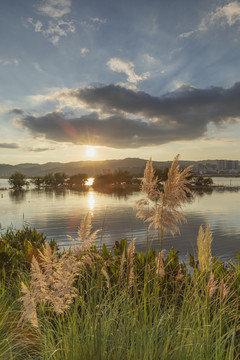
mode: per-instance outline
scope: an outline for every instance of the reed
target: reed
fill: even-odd
[[[135,253],[133,262],[134,270],[134,281],[129,288],[127,276],[123,277],[126,285],[120,286],[118,282],[113,280],[113,275],[105,265],[105,273],[99,270],[102,265],[97,262],[86,268],[79,280],[78,286],[79,295],[65,312],[56,317],[51,309],[38,308],[39,326],[39,359],[69,360],[74,359],[160,359],[238,359],[240,341],[239,292],[236,281],[240,274],[239,267],[231,268],[236,271],[233,282],[227,279],[227,272],[223,275],[216,275],[224,269],[220,267],[213,269],[217,288],[209,295],[209,289],[211,282],[211,273],[195,269],[192,275],[188,272],[183,264],[174,263],[174,258],[167,256],[163,258],[165,272],[159,277],[158,267],[153,256],[146,257],[143,269],[139,266],[137,258],[139,254]],[[221,294],[222,277],[227,281],[229,290],[223,298]],[[121,258],[117,259],[120,267]],[[127,274],[127,265],[124,270]]]
[[[138,209],[137,216],[149,224],[148,228],[154,227],[156,229],[160,230],[159,239],[159,250],[161,250],[164,233],[167,231],[173,235],[180,232],[179,226],[182,222],[186,222],[186,219],[182,212],[182,205],[188,201],[191,194],[191,191],[188,186],[190,184],[191,170],[191,166],[181,171],[180,167],[178,163],[179,155],[174,158],[174,159],[168,173],[168,178],[161,191],[158,186],[158,180],[154,173],[151,159],[147,162],[141,187],[141,191],[145,197],[137,202]]]

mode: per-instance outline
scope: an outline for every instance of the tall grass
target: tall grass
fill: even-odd
[[[162,251],[159,256],[154,250],[143,253],[134,252],[134,241],[126,248],[126,241],[122,241],[111,253],[103,246],[101,253],[92,246],[77,259],[81,264],[78,275],[72,285],[78,293],[69,306],[59,313],[50,302],[39,302],[36,308],[38,323],[38,329],[28,321],[18,323],[21,316],[20,304],[17,300],[20,296],[20,280],[9,288],[2,284],[0,302],[1,315],[0,328],[0,359],[52,359],[56,360],[93,359],[184,359],[238,359],[240,348],[240,318],[239,314],[240,276],[240,265],[225,264],[214,257],[209,270],[200,270],[197,261],[192,261],[192,268],[178,261],[178,254],[173,250],[166,254]],[[90,255],[93,261],[84,261]],[[31,278],[26,282],[32,282]]]
[[[10,283],[1,279],[0,284],[0,359],[5,360],[20,359],[18,360],[34,359],[36,354],[39,354],[39,337],[35,330],[30,325],[26,324],[23,328],[19,329],[18,323],[21,313],[20,303],[19,303],[18,299],[20,295],[20,282]]]
[[[240,360],[240,264],[226,264],[211,255],[212,234],[208,225],[205,232],[201,227],[198,237],[198,260],[191,257],[189,264],[179,263],[178,252],[173,249],[168,254],[162,249],[158,254],[154,249],[149,249],[145,254],[135,251],[135,239],[127,246],[127,240],[118,241],[110,252],[104,244],[99,251],[93,244],[97,232],[91,233],[91,219],[88,214],[80,225],[76,243],[81,244],[61,254],[47,244],[31,255],[31,268],[25,266],[12,281],[3,278],[0,284],[0,360]],[[162,227],[162,230],[172,229],[173,233],[178,227],[179,221],[184,218],[180,215],[181,203],[186,200],[183,193],[187,180],[188,171],[180,172],[176,158],[172,172],[170,171],[169,183],[166,185],[163,193],[157,192],[158,197],[151,214],[141,214]],[[146,189],[149,192],[149,200],[155,201],[156,193],[150,191],[155,185],[151,163],[148,163],[146,178],[149,184],[145,183]],[[178,177],[178,181],[174,182],[171,173]],[[175,192],[170,196],[170,189]],[[167,218],[170,222],[167,228]],[[174,190],[174,183],[178,187]],[[157,211],[156,206],[161,210]]]
[[[228,281],[229,291],[225,297],[221,299],[220,278],[216,276],[218,287],[213,295],[209,296],[209,283],[210,273],[195,269],[192,275],[182,267],[183,278],[178,279],[179,266],[170,266],[173,260],[165,259],[165,278],[160,278],[152,262],[148,261],[137,273],[135,268],[135,281],[130,291],[127,282],[127,273],[125,273],[126,281],[120,286],[110,276],[111,280],[107,287],[106,277],[99,271],[99,264],[95,264],[92,268],[82,272],[76,284],[80,294],[68,310],[57,317],[51,309],[42,307],[38,308],[39,330],[38,334],[40,343],[38,359],[70,360],[77,359],[161,359],[174,359],[178,360],[193,359],[237,359],[240,351],[240,344],[239,291],[237,286],[240,276],[239,267],[231,267],[235,277]],[[214,272],[228,271],[220,264],[216,265]]]

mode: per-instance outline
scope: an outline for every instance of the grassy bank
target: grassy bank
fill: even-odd
[[[173,249],[167,254],[151,250],[144,254],[135,252],[133,242],[127,246],[127,240],[115,244],[113,251],[108,251],[104,245],[100,252],[93,245],[80,252],[70,251],[63,254],[57,253],[49,247],[41,245],[38,260],[38,266],[28,267],[29,252],[23,261],[20,272],[15,272],[9,281],[2,270],[1,277],[0,306],[0,359],[52,359],[56,360],[87,359],[239,359],[240,345],[240,318],[239,314],[240,276],[240,264],[225,264],[214,257],[210,269],[201,270],[197,259],[190,258],[191,266],[179,262],[177,253]],[[70,264],[75,268],[76,264],[80,265],[75,272],[71,273]],[[28,291],[23,289],[23,283],[27,286]],[[64,287],[60,288],[60,278]]]

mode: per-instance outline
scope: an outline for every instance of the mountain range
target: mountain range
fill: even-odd
[[[44,164],[30,163],[24,163],[16,165],[0,164],[0,178],[8,178],[16,171],[24,173],[27,177],[42,176],[48,173],[64,172],[69,175],[72,175],[80,173],[84,173],[90,176],[95,176],[96,174],[113,172],[119,170],[124,171],[126,170],[132,173],[137,174],[142,174],[144,170],[147,160],[142,159],[138,158],[128,158],[124,159],[116,160],[94,161],[81,161],[64,163],[58,162],[49,162]],[[185,167],[189,165],[193,165],[195,169],[201,164],[210,164],[215,165],[218,160],[203,160],[201,161],[179,161],[180,167]],[[161,168],[169,167],[172,161],[153,161],[153,166]]]

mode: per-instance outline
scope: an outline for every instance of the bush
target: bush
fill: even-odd
[[[20,172],[14,172],[10,177],[8,181],[10,185],[11,186],[15,189],[19,190],[24,186],[28,184],[26,180],[26,175]]]
[[[0,238],[0,277],[4,277],[6,276],[11,278],[16,276],[20,271],[29,271],[32,258],[33,255],[37,256],[38,252],[38,249],[42,249],[44,243],[47,238],[42,233],[38,233],[36,229],[32,229],[29,227],[25,227],[21,230],[15,230],[12,228],[8,228],[5,234],[2,234]],[[53,239],[50,244],[52,248],[57,247],[55,242]]]

